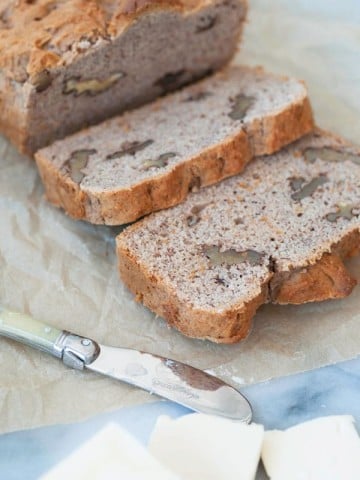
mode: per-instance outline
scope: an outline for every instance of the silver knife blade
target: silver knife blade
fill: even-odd
[[[252,418],[252,412],[250,404],[241,393],[218,378],[184,363],[136,350],[118,347],[112,347],[101,345],[89,338],[80,336],[45,324],[26,315],[16,312],[12,312],[0,306],[0,335],[7,337],[45,352],[62,360],[65,365],[80,370],[86,369],[127,383],[136,386],[199,412],[221,416],[231,419],[249,423]]]
[[[241,393],[218,378],[191,366],[177,361],[164,358],[156,355],[129,349],[99,345],[100,349],[99,355],[92,363],[85,365],[87,369],[136,386],[182,405],[196,411],[208,414],[219,415],[230,419],[250,423],[252,416],[252,411],[249,403]]]

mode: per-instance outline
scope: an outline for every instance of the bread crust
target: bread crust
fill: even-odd
[[[99,0],[68,0],[64,2],[59,2],[51,0],[38,0],[34,3],[25,0],[15,1],[8,1],[0,13],[0,68],[4,70],[5,74],[14,80],[20,82],[25,81],[28,76],[32,77],[46,68],[54,68],[68,63],[78,57],[87,54],[82,48],[76,48],[85,38],[93,44],[100,41],[107,41],[120,33],[135,21],[140,15],[149,13],[153,11],[171,9],[186,14],[198,10],[212,3],[208,0]],[[51,40],[51,50],[48,49]],[[71,46],[71,55],[68,53]]]
[[[203,151],[198,155],[181,164],[177,165],[167,173],[141,182],[128,189],[109,190],[96,192],[84,191],[79,184],[72,181],[67,175],[59,173],[40,150],[36,155],[36,159],[40,173],[45,186],[47,199],[56,206],[61,207],[73,218],[86,220],[96,224],[118,225],[132,222],[149,213],[176,205],[185,199],[189,191],[216,183],[230,176],[240,173],[254,156],[273,153],[311,131],[314,127],[312,111],[308,97],[305,95],[287,108],[261,121],[254,121],[247,130],[241,130],[234,136],[229,138],[221,144]]]
[[[356,255],[360,253],[360,231],[353,231],[347,235],[339,242],[332,246],[331,252],[323,254],[321,258],[317,259],[305,267],[297,268],[289,272],[276,272],[269,285],[269,298],[271,303],[286,305],[287,304],[300,304],[331,299],[337,299],[344,298],[350,295],[357,282],[349,273],[344,265],[343,260]]]
[[[149,273],[144,265],[139,263],[126,246],[121,242],[121,235],[117,237],[117,244],[118,266],[121,277],[125,284],[136,296],[136,300],[141,302],[161,317],[165,318],[168,323],[187,336],[219,343],[235,343],[245,338],[250,332],[253,317],[260,306],[265,303],[296,304],[340,298],[349,296],[357,282],[347,271],[341,260],[360,252],[360,232],[356,230],[351,232],[339,242],[333,245],[330,252],[324,252],[322,258],[315,260],[309,260],[308,264],[289,272],[269,272],[267,280],[261,285],[259,293],[251,301],[234,306],[222,312],[196,309],[187,303],[182,302],[175,290],[161,279]],[[138,225],[133,225],[128,229],[137,229]]]

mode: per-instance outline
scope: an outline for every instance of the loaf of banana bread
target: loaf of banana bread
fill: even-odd
[[[53,141],[88,125],[96,123],[124,110],[142,104],[216,70],[227,62],[236,50],[247,10],[246,0],[39,0],[35,1],[9,0],[0,2],[0,130],[23,152],[30,154]]]

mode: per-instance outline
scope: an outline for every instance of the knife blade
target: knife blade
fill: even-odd
[[[45,352],[63,361],[65,365],[75,369],[81,370],[85,369],[130,384],[199,412],[225,417],[229,419],[250,423],[252,416],[252,409],[246,398],[237,390],[220,379],[190,365],[175,360],[128,348],[107,346],[100,344],[93,340],[67,331],[58,329],[34,319],[24,314],[10,311],[0,306],[0,335]]]

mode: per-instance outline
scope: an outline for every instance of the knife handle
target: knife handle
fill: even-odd
[[[0,335],[45,352],[57,358],[62,359],[64,364],[73,368],[81,370],[89,363],[95,360],[99,354],[100,348],[98,344],[92,340],[85,337],[78,336],[66,331],[62,331],[32,318],[24,314],[10,311],[0,306]]]

